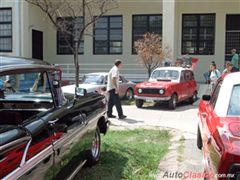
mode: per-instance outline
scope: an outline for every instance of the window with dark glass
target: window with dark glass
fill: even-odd
[[[12,9],[10,8],[0,8],[0,52],[12,52]]]
[[[102,16],[104,17],[100,17],[95,24],[94,31],[94,54],[122,54],[122,16]]]
[[[63,25],[69,33],[70,31],[72,35],[59,31],[57,31],[57,54],[73,54],[73,53],[70,47],[75,48],[74,35],[74,25],[73,18],[69,17],[66,17],[62,18],[58,18],[58,23],[60,23],[62,27]],[[81,54],[83,54],[84,48],[84,43],[83,38],[80,42],[79,51],[78,53]],[[80,22],[79,25],[80,25],[78,29],[82,29],[81,28],[83,25],[83,18],[81,17],[79,17]]]
[[[132,40],[132,53],[135,54],[136,54],[135,47],[134,49],[135,43],[138,39],[142,39],[144,34],[148,32],[158,34],[161,36],[162,36],[162,15],[133,15],[133,23]]]
[[[183,14],[182,19],[182,54],[184,54],[188,52],[189,54],[204,55],[213,55],[215,49],[214,45],[215,41],[215,14]]]

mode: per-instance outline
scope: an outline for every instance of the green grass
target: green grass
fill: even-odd
[[[137,129],[139,130],[117,131],[109,131],[106,136],[102,136],[102,147],[100,160],[97,165],[91,168],[85,168],[81,170],[75,179],[92,180],[113,180],[128,179],[133,180],[137,179],[144,180],[148,180],[155,179],[156,174],[157,176],[158,165],[160,161],[168,151],[170,136],[169,132],[165,130],[149,130]]]

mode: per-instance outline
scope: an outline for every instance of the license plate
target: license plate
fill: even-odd
[[[146,99],[146,102],[155,102],[151,99]]]

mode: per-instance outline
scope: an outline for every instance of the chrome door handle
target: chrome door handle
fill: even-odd
[[[59,119],[58,118],[56,119],[48,122],[51,124],[55,124]]]

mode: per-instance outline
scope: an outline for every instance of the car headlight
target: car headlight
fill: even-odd
[[[142,94],[140,93],[142,93],[142,89],[138,89],[138,93]]]
[[[164,92],[164,89],[160,89],[159,92],[159,94],[162,94],[160,95],[164,94],[165,90]]]

